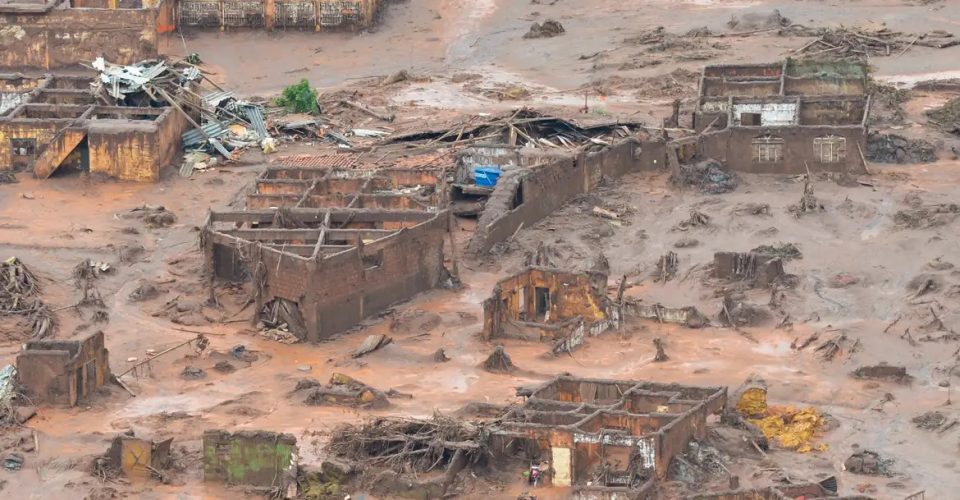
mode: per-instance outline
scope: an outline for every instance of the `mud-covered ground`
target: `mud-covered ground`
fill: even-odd
[[[21,498],[74,498],[115,493],[133,498],[239,498],[256,496],[202,481],[200,439],[205,428],[288,431],[299,437],[302,463],[318,464],[324,435],[337,424],[375,415],[431,416],[435,411],[452,412],[472,401],[513,404],[515,387],[567,372],[583,376],[736,386],[752,373],[766,378],[775,403],[817,407],[837,423],[823,438],[827,451],[805,454],[773,449],[767,458],[745,456],[728,464],[744,486],[770,484],[770,469],[784,469],[793,479],[814,480],[837,474],[842,493],[866,492],[878,498],[900,498],[924,488],[928,498],[952,498],[960,488],[957,462],[960,427],[942,434],[916,429],[910,419],[932,409],[958,419],[949,368],[957,362],[960,276],[956,214],[926,215],[919,210],[933,203],[954,203],[960,196],[960,165],[944,147],[936,164],[871,167],[862,184],[818,177],[813,188],[826,210],[796,218],[788,209],[800,199],[803,181],[783,176],[743,175],[735,192],[714,196],[670,185],[666,174],[637,174],[613,181],[518,234],[505,251],[479,260],[460,260],[463,290],[434,290],[396,307],[392,320],[371,320],[361,329],[320,345],[285,345],[263,337],[249,324],[250,310],[242,308],[248,290],[218,287],[221,308],[206,307],[197,240],[207,209],[234,206],[266,159],[250,152],[239,165],[216,168],[184,180],[171,171],[155,186],[64,176],[0,186],[0,252],[21,259],[43,279],[43,298],[58,313],[58,339],[104,329],[114,374],[203,331],[212,343],[202,356],[185,347],[155,360],[139,376],[124,376],[136,397],[111,384],[84,406],[70,409],[42,408],[23,432],[38,439],[20,472],[0,471],[0,495]],[[390,4],[380,28],[364,34],[264,33],[209,33],[167,37],[161,49],[171,54],[198,52],[217,80],[245,95],[269,95],[301,77],[323,87],[346,88],[358,79],[406,70],[423,77],[363,93],[376,101],[394,106],[400,123],[428,126],[442,107],[444,117],[531,105],[548,109],[581,107],[585,95],[593,114],[620,117],[641,115],[658,125],[671,100],[695,96],[696,74],[705,63],[775,61],[810,40],[769,35],[696,38],[691,45],[653,49],[630,40],[658,26],[679,34],[704,26],[717,34],[764,29],[773,8],[798,24],[831,25],[877,22],[908,33],[937,29],[960,31],[958,3],[880,0],[851,2],[631,1],[554,2],[425,0]],[[627,274],[629,296],[668,306],[694,305],[717,323],[722,302],[708,273],[714,251],[746,251],[763,244],[793,243],[803,254],[785,265],[798,281],[769,308],[770,290],[747,290],[745,300],[769,311],[769,320],[740,330],[716,327],[695,330],[631,319],[622,330],[591,339],[571,356],[547,357],[544,343],[503,342],[520,372],[498,376],[477,368],[494,347],[479,340],[483,302],[497,280],[520,268],[524,255],[543,241],[561,264],[577,267],[603,254],[609,263],[611,289]],[[106,450],[112,437],[129,429],[148,439],[174,438],[177,469],[168,483],[102,482],[90,473],[93,458]],[[413,394],[377,412],[306,406],[291,393],[299,379],[325,379],[339,371],[381,389]],[[872,59],[878,78],[901,82],[957,73],[960,47],[942,50],[916,47],[904,56]],[[71,277],[74,265],[87,258],[112,264],[116,271],[96,281],[110,321],[93,324],[90,309],[70,307],[80,298]],[[952,139],[923,125],[923,110],[942,104],[950,93],[917,92],[905,106],[907,117],[897,133],[948,145]],[[857,476],[840,468],[856,445],[894,459],[892,477]],[[880,362],[905,366],[915,380],[909,385],[854,380],[849,371]],[[846,347],[832,360],[790,346],[814,334],[847,336]],[[508,476],[480,489],[466,490],[464,498],[516,498],[522,479]],[[170,227],[152,228],[127,213],[143,204],[164,206],[177,217]],[[25,335],[22,326],[0,323],[0,364],[12,363]],[[658,257],[672,250],[679,255],[679,276],[663,284],[650,277]],[[531,23],[549,18],[563,22],[567,33],[552,39],[522,39]],[[392,344],[358,360],[349,355],[370,332],[392,335]],[[630,209],[617,225],[590,214],[596,205]],[[710,216],[709,226],[677,230],[692,208]],[[158,289],[157,296],[136,302],[129,295],[147,281]],[[652,338],[663,337],[670,360],[654,364]],[[5,433],[0,450],[23,450],[16,431]],[[188,367],[204,369],[206,378],[186,381],[179,375]],[[228,352],[237,344],[256,355],[241,361]],[[502,100],[512,86],[530,90],[523,98]],[[463,220],[457,243],[462,251],[472,223]],[[438,365],[431,355],[441,347],[452,360]],[[213,365],[229,361],[237,370],[222,374]],[[317,150],[303,143],[285,149],[299,153]],[[919,296],[916,290],[929,279],[936,285]],[[538,498],[564,497],[544,489]],[[765,203],[766,214],[751,213]]]

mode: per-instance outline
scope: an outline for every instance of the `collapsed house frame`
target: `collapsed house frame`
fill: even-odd
[[[856,174],[865,172],[865,157],[870,99],[866,94],[867,68],[863,63],[842,61],[816,62],[787,59],[781,63],[768,64],[707,66],[703,71],[694,117],[696,137],[679,139],[671,143],[668,154],[672,164],[699,158],[711,158],[723,162],[732,169],[746,172],[794,174],[810,171],[829,171]],[[695,148],[684,147],[695,143]]]
[[[81,171],[109,176],[122,180],[156,182],[163,168],[173,163],[179,147],[181,133],[190,126],[185,117],[172,107],[112,106],[99,104],[91,90],[92,77],[48,75],[38,78],[10,76],[0,78],[0,95],[6,105],[0,104],[0,170],[32,170],[37,177],[46,178],[54,174],[61,166],[70,165]]]
[[[210,212],[201,236],[211,291],[216,278],[231,280],[252,280],[255,308],[253,321],[266,320],[272,324],[286,324],[299,339],[316,342],[354,327],[362,320],[451,278],[444,264],[445,242],[449,236],[451,256],[453,247],[450,211],[436,208],[440,203],[436,173],[406,170],[346,171],[331,169],[281,167],[269,169],[257,179],[255,192],[247,197],[248,210]],[[452,257],[455,275],[457,261]]]
[[[685,451],[690,440],[702,440],[706,437],[708,416],[720,413],[726,407],[727,393],[726,387],[700,387],[650,382],[595,379],[562,376],[521,394],[527,396],[523,406],[510,410],[491,434],[491,451],[496,455],[549,462],[552,475],[549,479],[554,486],[573,487],[574,498],[654,498],[657,481],[666,478],[671,460]]]

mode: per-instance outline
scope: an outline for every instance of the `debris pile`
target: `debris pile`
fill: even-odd
[[[888,476],[892,474],[890,468],[894,461],[891,459],[882,459],[878,453],[871,451],[865,450],[853,454],[843,462],[843,470],[856,474]]]
[[[745,385],[735,397],[736,410],[750,422],[758,427],[767,439],[783,448],[794,450],[803,453],[814,451],[826,451],[827,444],[815,444],[826,424],[826,418],[816,409],[811,407],[798,410],[789,406],[768,406],[766,386],[761,382]]]
[[[914,378],[907,373],[905,368],[901,366],[894,366],[881,363],[881,364],[870,366],[862,366],[858,368],[851,373],[852,376],[859,379],[864,379],[890,381],[898,383],[909,383]]]
[[[956,135],[960,135],[960,96],[949,101],[942,107],[936,109],[925,111],[930,123],[944,132]]]
[[[202,151],[211,154],[219,154],[228,160],[233,160],[233,151],[259,144],[264,146],[272,141],[267,132],[262,106],[237,99],[234,94],[215,85],[213,89],[205,89],[200,86],[205,77],[197,66],[185,62],[174,64],[161,60],[149,60],[126,66],[112,64],[99,57],[91,65],[99,74],[93,85],[92,92],[103,100],[119,106],[140,106],[144,107],[171,106],[194,128],[182,135],[183,148],[189,152]],[[180,176],[190,176],[195,168],[206,168],[210,165],[194,157],[186,162],[180,172]],[[201,116],[200,121],[195,120],[193,116]]]
[[[327,385],[321,385],[316,380],[299,381],[294,391],[296,393],[306,391],[305,403],[314,406],[337,405],[371,409],[377,409],[386,407],[390,404],[385,393],[351,377],[335,372]]]
[[[721,163],[711,158],[691,165],[682,165],[672,173],[670,179],[671,183],[677,186],[689,186],[698,188],[702,192],[712,194],[720,194],[732,191],[737,187],[738,181],[734,174],[727,171]]]
[[[791,21],[780,13],[779,9],[774,9],[771,13],[766,15],[758,13],[747,13],[740,16],[731,15],[730,19],[727,23],[727,27],[731,30],[736,30],[742,32],[754,30],[767,29],[791,26]]]
[[[326,450],[339,461],[346,461],[349,467],[376,474],[375,482],[379,483],[388,476],[394,480],[388,483],[401,483],[398,474],[412,474],[409,480],[403,479],[402,484],[382,485],[394,493],[411,484],[423,481],[430,481],[425,489],[431,490],[430,498],[443,498],[454,484],[459,473],[465,469],[484,469],[490,456],[486,443],[487,432],[484,426],[435,414],[431,420],[391,417],[374,419],[359,425],[345,424],[334,429]],[[433,481],[414,476],[431,472],[443,472],[442,476]]]
[[[869,122],[870,125],[881,125],[885,124],[898,125],[904,123],[906,116],[902,106],[911,99],[911,94],[910,90],[901,88],[891,85],[885,85],[872,81],[868,83],[868,93],[870,97]]]
[[[508,354],[505,351],[501,345],[497,345],[493,353],[482,363],[482,367],[486,370],[495,373],[508,373],[514,371],[516,368]]]
[[[779,242],[774,245],[761,245],[751,250],[751,252],[770,257],[782,259],[784,261],[788,261],[802,258],[802,253],[796,245],[792,243],[787,243]]]
[[[40,288],[40,283],[38,279],[26,265],[16,257],[12,257],[0,263],[0,316],[21,316],[27,318],[28,328],[34,338],[42,338],[53,333],[57,324],[56,318],[52,310],[39,298]]]
[[[654,272],[654,281],[664,283],[673,279],[676,275],[678,271],[678,257],[676,253],[671,251],[661,256],[658,261],[656,270]]]
[[[912,229],[922,229],[940,226],[947,224],[955,220],[960,213],[960,204],[947,203],[931,204],[923,204],[921,200],[916,200],[916,202],[908,202],[909,208],[897,211],[893,216],[895,224],[902,227]]]
[[[754,326],[759,325],[770,320],[771,316],[770,312],[765,308],[751,304],[745,301],[742,295],[735,297],[731,294],[724,297],[719,317],[721,323],[727,326],[733,327]]]
[[[523,39],[549,38],[561,35],[566,31],[560,22],[550,19],[549,19],[541,23],[534,22],[527,33],[523,35]]]
[[[667,74],[650,77],[628,77],[615,74],[610,76],[592,80],[588,83],[580,87],[580,90],[607,96],[625,93],[625,91],[631,91],[636,97],[661,98],[680,97],[695,92],[699,81],[700,74],[679,67]]]
[[[677,224],[673,229],[680,231],[685,231],[697,227],[705,227],[710,225],[710,216],[695,209],[690,209],[688,218]]]
[[[869,161],[880,163],[910,164],[935,162],[937,158],[935,145],[923,139],[911,139],[895,134],[884,134],[877,132],[872,132],[868,135],[866,156]]]
[[[809,175],[805,175],[803,193],[798,204],[793,205],[789,208],[790,212],[794,214],[798,218],[804,214],[809,213],[817,212],[825,210],[824,205],[819,202],[814,193],[814,188]]]
[[[813,28],[800,25],[792,25],[779,31],[781,36],[818,37],[813,41],[794,52],[811,56],[840,58],[847,57],[863,58],[868,57],[898,55],[904,53],[916,44],[934,48],[945,48],[960,44],[960,39],[954,38],[952,34],[939,30],[917,35],[892,31],[884,27],[873,29],[865,27],[857,28],[847,27],[831,28],[827,27]]]
[[[164,228],[173,225],[177,219],[174,213],[168,210],[164,206],[158,205],[145,205],[134,208],[118,216],[125,219],[135,219],[140,220],[149,228]]]

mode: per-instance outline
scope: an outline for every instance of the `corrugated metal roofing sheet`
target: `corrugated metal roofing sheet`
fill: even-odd
[[[227,129],[219,122],[213,121],[203,125],[202,128],[206,135],[197,129],[192,129],[182,135],[183,146],[187,147],[199,145],[206,143],[207,136],[214,138],[222,136],[227,133]]]
[[[264,139],[268,137],[268,134],[262,108],[256,105],[244,105],[243,108],[246,116],[250,123],[257,132],[260,139]]]

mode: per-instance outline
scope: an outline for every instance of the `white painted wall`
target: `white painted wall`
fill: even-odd
[[[733,105],[733,119],[734,125],[741,126],[741,113],[757,113],[761,114],[761,126],[767,126],[772,127],[793,125],[798,123],[798,105],[795,103],[741,103]]]

